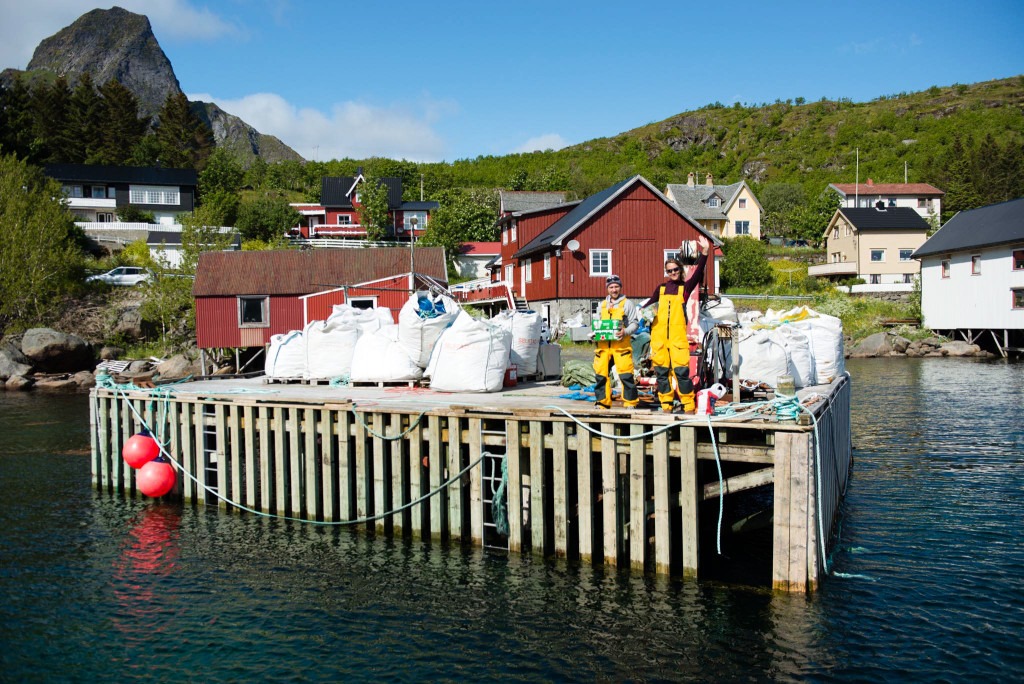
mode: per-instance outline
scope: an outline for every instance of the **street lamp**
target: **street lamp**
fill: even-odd
[[[409,237],[410,245],[410,268],[409,285],[411,293],[415,293],[415,282],[414,253],[415,231],[418,222],[418,218],[414,216],[409,219],[410,226],[410,233]]]

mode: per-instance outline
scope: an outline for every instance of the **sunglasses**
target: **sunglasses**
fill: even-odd
[[[680,272],[680,268],[669,268],[671,269],[666,269],[666,273],[671,274]]]

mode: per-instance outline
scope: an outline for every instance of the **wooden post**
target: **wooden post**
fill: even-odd
[[[410,415],[409,419],[417,421],[407,436],[409,447],[409,479],[410,501],[418,499],[427,493],[426,473],[423,466],[423,416],[415,417]],[[411,508],[410,520],[413,539],[422,539],[427,519],[426,512],[429,506],[425,501]]]
[[[221,496],[217,498],[219,508],[225,511],[228,507],[227,500],[230,496],[230,490],[228,464],[226,412],[227,406],[219,403],[214,406],[216,447],[214,453],[217,459],[217,493]]]
[[[452,541],[464,539],[465,531],[463,527],[463,497],[464,489],[462,477],[456,478],[462,469],[462,443],[461,420],[459,416],[449,416],[448,421],[448,475],[449,479],[455,478],[449,488],[449,534]]]
[[[370,467],[370,456],[367,449],[367,434],[365,424],[366,414],[355,413],[354,425],[355,435],[355,462],[354,466],[355,490],[355,519],[360,520],[369,516],[371,511],[368,499],[371,490],[368,486]]]
[[[242,487],[242,480],[243,470],[242,466],[243,450],[243,444],[241,436],[241,414],[240,407],[236,404],[230,404],[228,415],[228,432],[230,436],[230,462],[231,484],[230,493],[226,497],[239,504],[243,504],[244,495]]]
[[[592,448],[591,433],[581,425],[577,425],[576,430],[577,475],[578,501],[578,539],[580,557],[582,562],[593,562],[593,526],[594,502],[592,476]]]
[[[339,520],[352,520],[353,468],[354,453],[350,441],[352,426],[352,412],[343,409],[338,412],[336,425],[338,457],[337,476],[337,507]]]
[[[484,537],[483,530],[482,468],[484,464],[480,463],[469,471],[469,509],[470,526],[472,539],[475,544],[482,545]],[[482,419],[471,416],[468,420],[469,462],[475,462],[482,457],[483,451]]]
[[[320,411],[310,408],[304,409],[303,430],[305,441],[303,458],[304,468],[305,517],[310,520],[317,520],[319,494],[318,489],[319,477],[318,456],[319,452],[318,443],[319,430],[317,424],[317,415]]]
[[[290,477],[289,481],[290,497],[290,511],[292,516],[301,517],[302,501],[302,482],[303,476],[302,447],[300,417],[300,409],[292,406],[289,410],[288,430],[289,434],[289,447],[288,452]]]
[[[602,459],[601,463],[603,524],[603,544],[605,564],[613,566],[618,566],[618,544],[619,536],[618,523],[617,482],[618,472],[615,440],[609,437],[601,437]],[[613,434],[615,427],[610,423],[601,423],[601,432],[605,434]]]
[[[445,462],[443,458],[442,441],[441,417],[437,415],[432,415],[428,417],[429,435],[429,445],[428,470],[429,484],[431,491],[439,490],[444,480]],[[432,538],[442,539],[444,535],[443,513],[446,509],[446,492],[442,491],[433,495],[429,501],[430,532]]]
[[[259,466],[260,488],[260,510],[265,513],[271,512],[273,474],[272,465],[274,461],[271,450],[271,418],[273,409],[263,406],[257,407],[259,435]]]
[[[810,516],[808,495],[810,491],[808,453],[809,436],[805,433],[776,432],[775,437],[775,465],[773,545],[773,588],[788,591],[806,591],[808,587],[809,554],[816,552],[808,547],[809,542],[816,537],[809,525]]]
[[[521,437],[520,422],[516,420],[506,420],[506,465],[508,474],[507,495],[507,511],[509,527],[509,552],[522,552],[523,515],[522,496],[521,461]]]
[[[396,510],[406,503],[407,479],[403,461],[403,439],[396,438],[403,432],[402,422],[403,414],[395,413],[389,416],[387,435],[390,439],[390,479],[388,486],[391,491],[390,503],[388,510]],[[392,534],[396,537],[402,536],[406,527],[405,522],[408,518],[409,512],[405,511],[399,514],[389,517],[392,523]]]
[[[697,578],[699,571],[699,531],[698,508],[702,496],[698,488],[696,434],[694,427],[684,427],[679,430],[680,463],[681,471],[681,486],[680,499],[681,503],[682,563],[683,577]]]
[[[560,557],[566,557],[568,549],[568,513],[567,509],[568,497],[567,483],[568,475],[566,428],[566,422],[558,420],[552,424],[552,473],[554,544],[555,554]]]
[[[645,550],[647,546],[645,504],[645,480],[644,476],[645,456],[645,439],[633,438],[629,443],[629,532],[630,564],[631,568],[638,571],[643,571],[645,559]],[[633,424],[629,426],[631,436],[635,437],[643,432],[644,425]]]
[[[545,526],[547,522],[547,513],[544,503],[544,463],[543,426],[538,420],[531,420],[529,424],[530,482],[530,520],[532,553],[544,555]]]
[[[372,439],[373,461],[373,493],[374,499],[373,516],[381,516],[389,509],[389,499],[387,495],[385,464],[386,447],[383,439],[379,436],[385,432],[385,420],[382,413],[374,413],[372,417],[372,423],[373,432]],[[378,532],[385,532],[388,521],[386,518],[381,517],[373,522]]]
[[[243,410],[243,415],[245,438],[245,503],[249,508],[258,509],[257,494],[257,488],[256,484],[258,475],[256,460],[256,443],[258,432],[254,418],[255,410],[252,405],[246,405]]]
[[[669,483],[670,479],[669,460],[668,431],[659,433],[653,437],[653,472],[655,523],[655,571],[659,574],[670,574],[671,545],[671,519]]]
[[[320,460],[318,473],[319,495],[321,506],[322,520],[327,521],[337,520],[335,510],[337,503],[336,485],[337,451],[337,444],[334,434],[335,412],[329,408],[325,408],[320,412],[321,418],[319,426]]]

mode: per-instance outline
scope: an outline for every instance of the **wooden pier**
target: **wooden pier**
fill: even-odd
[[[327,524],[351,524],[380,534],[465,543],[523,553],[569,557],[642,571],[697,577],[701,572],[700,504],[720,497],[719,468],[726,499],[747,490],[769,491],[772,511],[772,585],[782,591],[813,591],[823,575],[831,534],[851,464],[850,381],[845,375],[828,385],[800,390],[815,418],[807,424],[751,415],[705,418],[619,410],[601,411],[583,402],[558,398],[566,390],[553,384],[528,384],[493,394],[443,394],[420,387],[334,387],[319,385],[268,385],[260,379],[203,380],[149,390],[96,388],[91,393],[92,463],[94,486],[103,491],[137,496],[135,473],[119,456],[124,442],[145,424],[164,445],[180,472],[173,496],[188,502]]]

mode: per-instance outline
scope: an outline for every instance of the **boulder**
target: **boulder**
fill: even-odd
[[[198,362],[188,359],[186,356],[179,354],[156,365],[156,371],[161,379],[165,380],[170,379],[180,379],[188,377],[202,375]]]
[[[105,346],[100,349],[99,355],[100,361],[111,360],[118,360],[124,355],[125,351],[123,348],[112,346]]]
[[[32,370],[29,360],[16,345],[6,340],[0,343],[0,381],[5,381],[14,376],[29,375]]]
[[[895,352],[901,353],[906,353],[911,343],[910,339],[897,335],[892,335],[890,341]]]
[[[9,390],[27,390],[31,388],[34,382],[32,378],[27,377],[23,375],[13,375],[4,384],[5,388]]]
[[[138,307],[132,307],[121,310],[114,328],[115,333],[122,333],[127,337],[133,339],[140,339],[143,335],[143,326],[142,317]]]
[[[946,341],[936,337],[929,337],[922,340],[921,341],[922,344],[928,346],[936,348],[940,347],[940,346]]]
[[[883,332],[871,335],[860,342],[851,352],[851,357],[857,358],[887,356],[894,350],[888,334]]]
[[[82,338],[47,328],[35,328],[27,331],[23,336],[21,350],[37,370],[48,372],[73,372],[95,367],[92,346]]]
[[[55,377],[37,381],[34,386],[35,389],[43,391],[70,391],[79,389],[79,385],[73,378],[67,377]]]
[[[147,359],[133,360],[125,370],[126,373],[133,374],[137,374],[146,373],[150,371],[153,363]]]
[[[72,380],[76,383],[78,387],[85,388],[93,386],[95,383],[95,374],[90,371],[81,371],[72,375]]]
[[[981,350],[979,346],[962,340],[956,340],[942,344],[940,348],[946,355],[955,357],[968,356],[972,356]]]

